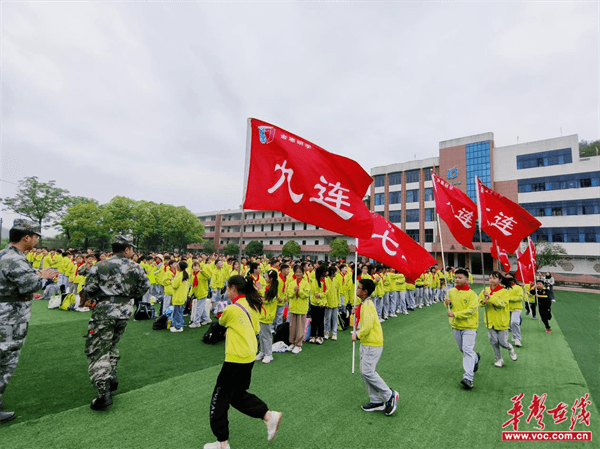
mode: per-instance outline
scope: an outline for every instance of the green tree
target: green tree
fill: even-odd
[[[598,156],[600,152],[600,140],[597,140],[589,142],[585,140],[579,141],[579,147],[580,157]]]
[[[245,249],[245,254],[252,257],[256,257],[261,256],[263,255],[264,251],[263,243],[259,241],[252,241],[250,242],[249,242]]]
[[[534,243],[536,254],[536,260],[538,269],[539,269],[545,266],[557,266],[557,262],[562,259],[567,253],[566,249],[557,243],[553,243],[544,241],[539,241]]]
[[[19,186],[15,197],[1,199],[0,202],[5,206],[3,210],[10,210],[22,216],[26,217],[44,227],[49,227],[43,223],[58,220],[61,212],[69,205],[70,198],[68,195],[69,191],[56,187],[54,179],[45,183],[39,182],[37,176],[31,176],[19,181]]]
[[[86,202],[78,202],[67,209],[67,212],[59,223],[64,233],[69,239],[69,241],[87,248],[91,247],[92,242],[98,244],[101,238],[104,237],[106,241],[111,235],[104,222],[102,208],[95,200],[89,200]]]
[[[212,254],[214,251],[214,240],[212,239],[208,239],[203,241],[203,253],[210,254]]]
[[[233,256],[234,255],[238,255],[239,253],[239,247],[237,244],[233,243],[228,243],[225,247],[223,251],[225,255]]]
[[[282,255],[285,257],[296,257],[300,255],[301,253],[301,249],[300,245],[296,242],[292,240],[286,243],[283,247],[282,251]]]
[[[349,249],[347,240],[339,237],[331,241],[330,246],[332,250],[329,254],[332,259],[345,259],[349,253]]]

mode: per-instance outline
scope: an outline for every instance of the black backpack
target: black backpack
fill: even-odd
[[[285,322],[277,326],[274,337],[274,342],[283,341],[286,345],[290,346],[289,335],[289,322]]]
[[[167,329],[168,319],[169,318],[165,315],[160,315],[160,316],[156,318],[152,326],[153,330],[162,330]]]
[[[225,340],[225,333],[227,328],[219,324],[217,320],[211,324],[209,328],[204,335],[202,339],[203,343],[207,344],[211,344],[213,345]]]
[[[348,305],[341,313],[338,313],[338,323],[339,327],[342,331],[346,330],[349,326],[350,322],[351,311],[352,307]]]
[[[150,320],[155,318],[155,312],[154,308],[150,302],[141,302],[137,304],[137,309],[134,315],[134,320],[138,321],[143,320]]]

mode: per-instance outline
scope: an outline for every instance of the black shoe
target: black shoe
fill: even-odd
[[[3,424],[13,420],[14,418],[15,420],[15,416],[14,412],[0,412],[0,424]]]
[[[469,390],[473,388],[473,382],[465,378],[463,378],[460,383],[464,386],[465,389]]]
[[[110,380],[110,391],[113,392],[117,390],[119,385],[118,379],[114,378]]]
[[[479,367],[479,362],[481,358],[480,353],[476,353],[477,357],[478,357],[476,362],[474,366],[474,372],[477,372]]]
[[[370,402],[370,403],[362,405],[361,407],[363,411],[367,412],[380,411],[384,411],[386,407],[384,403],[376,403]]]
[[[108,393],[104,395],[97,398],[96,398],[92,401],[90,406],[92,410],[98,410],[96,411],[104,410],[113,403],[111,393]]]
[[[395,412],[397,407],[397,403],[399,396],[397,392],[393,390],[392,389],[392,394],[390,398],[386,403],[385,412],[386,416],[390,416]]]

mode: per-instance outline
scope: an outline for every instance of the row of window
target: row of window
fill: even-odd
[[[406,191],[406,202],[419,202],[419,191],[415,189]],[[401,190],[396,192],[389,192],[389,204],[401,204]],[[433,188],[424,188],[424,201],[434,201]],[[377,193],[374,198],[376,206],[384,205],[385,198],[384,193]]]
[[[432,243],[433,241],[433,229],[425,229],[424,238],[424,243]],[[412,238],[415,242],[419,243],[419,230],[407,230],[406,232],[408,236]]]
[[[420,169],[415,169],[404,172],[406,177],[406,183],[419,182],[420,176]],[[389,185],[398,185],[402,183],[402,172],[394,172],[389,174]],[[385,175],[376,175],[374,178],[375,183],[375,187],[383,187],[385,184]],[[431,173],[432,167],[422,169],[423,173],[424,181],[431,181]]]
[[[572,163],[572,152],[570,147],[563,149],[548,151],[517,156],[517,169],[523,169],[556,165],[560,165],[570,163]]]
[[[419,209],[411,209],[406,211],[406,222],[419,222]],[[389,211],[389,221],[393,223],[401,223],[401,211]],[[425,212],[425,221],[428,222],[435,221],[435,212],[433,208],[428,208],[424,210]],[[383,216],[383,212],[379,214]]]
[[[283,223],[279,224],[271,224],[263,225],[265,224],[257,225],[249,225],[245,226],[245,232],[256,232],[273,231],[277,230],[278,231],[285,231],[284,225],[286,224]],[[308,230],[308,226],[307,223],[291,223],[291,231],[300,230]],[[317,226],[315,226],[315,230],[321,229]]]
[[[577,188],[596,187],[600,186],[600,172],[589,172],[585,173],[552,176],[536,178],[522,179],[518,181],[518,189],[519,193],[543,191],[561,190]]]
[[[530,203],[522,204],[520,205],[532,215],[541,217],[546,216],[581,215],[585,215],[600,214],[600,199],[588,199],[586,200],[560,201],[550,202]]]
[[[476,201],[476,192],[475,175],[486,185],[491,186],[490,160],[490,141],[484,141],[466,145],[466,165],[467,187],[467,195],[474,201]]]
[[[308,244],[306,240],[303,240],[301,244],[302,246],[306,246]],[[314,240],[314,245],[319,245],[320,240]],[[272,240],[270,240],[268,244],[271,245],[277,244]],[[284,241],[282,240],[280,240],[278,244],[281,245],[284,245]],[[261,239],[260,243],[262,244],[266,244],[266,241],[262,241]],[[242,243],[244,246],[246,243],[245,239]],[[227,239],[227,243],[229,243],[229,239]]]
[[[535,241],[561,242],[564,243],[600,243],[600,227],[573,227],[571,228],[540,228],[533,233],[531,237]]]

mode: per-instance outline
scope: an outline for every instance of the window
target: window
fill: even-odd
[[[517,169],[524,169],[557,165],[572,163],[572,153],[571,148],[562,149],[542,152],[517,156]]]
[[[265,218],[265,212],[262,212],[262,218]]]
[[[401,203],[401,192],[390,192],[389,195],[389,204],[397,204]]]
[[[425,209],[425,221],[428,222],[435,221],[435,216],[434,209],[432,208],[429,208]]]
[[[384,176],[386,175],[379,175],[375,176],[375,187],[383,187],[385,184],[385,180]]]
[[[252,232],[255,232],[255,225],[252,225]]]
[[[433,201],[434,199],[433,188],[425,188],[424,191],[424,196],[425,196],[424,200],[427,201]]]
[[[490,161],[490,141],[484,141],[466,145],[466,157],[467,195],[474,201],[476,201],[476,194],[475,175],[479,178],[484,185],[491,186]]]
[[[264,225],[261,225],[261,231],[264,231]]]
[[[568,215],[566,216],[583,215],[600,214],[600,199],[595,198],[593,199],[577,200],[557,201],[533,203],[528,203],[520,204],[523,208],[533,215],[541,217],[548,216],[559,216]]]
[[[270,230],[273,231],[274,231],[274,226],[272,223],[270,226]]]
[[[304,247],[307,243],[306,242],[308,241],[304,240],[303,239],[302,244]]]
[[[431,181],[431,172],[433,168],[432,167],[428,167],[428,168],[423,169],[424,181]]]
[[[418,170],[414,170],[406,171],[406,183],[417,182],[419,182],[419,174],[420,170],[416,169]]]
[[[415,230],[407,230],[406,232],[410,238],[411,237],[415,242],[419,242],[419,230],[417,229]]]
[[[283,245],[285,243],[282,241],[280,241],[280,245]]]
[[[432,243],[433,241],[433,229],[425,229],[425,242]]]
[[[406,202],[409,203],[414,202],[418,202],[419,200],[419,191],[418,189],[415,189],[411,190],[407,190],[406,193]]]
[[[393,223],[400,223],[401,221],[401,211],[390,211],[389,214],[389,221]]]
[[[389,184],[392,185],[396,185],[401,184],[401,172],[394,172],[389,175]]]
[[[418,222],[419,220],[419,209],[413,209],[411,210],[407,210],[406,213],[406,222]]]
[[[273,245],[273,240],[270,240],[269,243],[269,245]]]
[[[519,193],[523,193],[535,191],[542,191],[561,190],[577,188],[595,187],[600,186],[600,172],[589,172],[585,173],[580,173],[525,179],[518,180],[518,186]],[[543,183],[543,189],[541,186]]]
[[[292,224],[292,231],[296,230],[295,229],[295,225],[297,224],[293,223]]]
[[[284,231],[284,225],[282,222],[281,227],[281,231]]]
[[[384,205],[384,193],[379,193],[375,194],[375,205],[377,206]]]
[[[319,245],[319,240],[315,240],[315,245]]]

